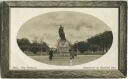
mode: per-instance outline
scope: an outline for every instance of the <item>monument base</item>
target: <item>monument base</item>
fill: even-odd
[[[65,40],[58,40],[57,49],[58,56],[69,56],[70,55],[69,51],[71,47],[71,43],[69,41]]]

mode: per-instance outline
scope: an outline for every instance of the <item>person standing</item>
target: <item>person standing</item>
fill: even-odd
[[[70,54],[70,65],[74,64],[73,63],[74,55],[73,49],[71,49],[69,50]]]
[[[53,61],[52,60],[53,56],[53,51],[54,50],[50,49],[49,54],[49,60]]]

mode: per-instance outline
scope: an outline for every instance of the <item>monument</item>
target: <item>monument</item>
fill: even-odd
[[[69,56],[69,50],[71,47],[71,43],[67,40],[65,36],[64,27],[63,28],[60,24],[59,31],[59,35],[60,39],[57,41],[57,52],[61,55],[67,55],[68,54]]]

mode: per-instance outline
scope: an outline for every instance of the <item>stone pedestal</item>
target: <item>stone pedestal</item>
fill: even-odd
[[[69,41],[65,40],[58,40],[57,46],[57,50],[58,54],[63,55],[69,55],[69,50],[71,47],[71,43]]]

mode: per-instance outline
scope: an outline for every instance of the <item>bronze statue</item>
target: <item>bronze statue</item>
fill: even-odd
[[[60,24],[59,31],[59,36],[61,39],[62,40],[66,40],[64,30],[64,29]]]

